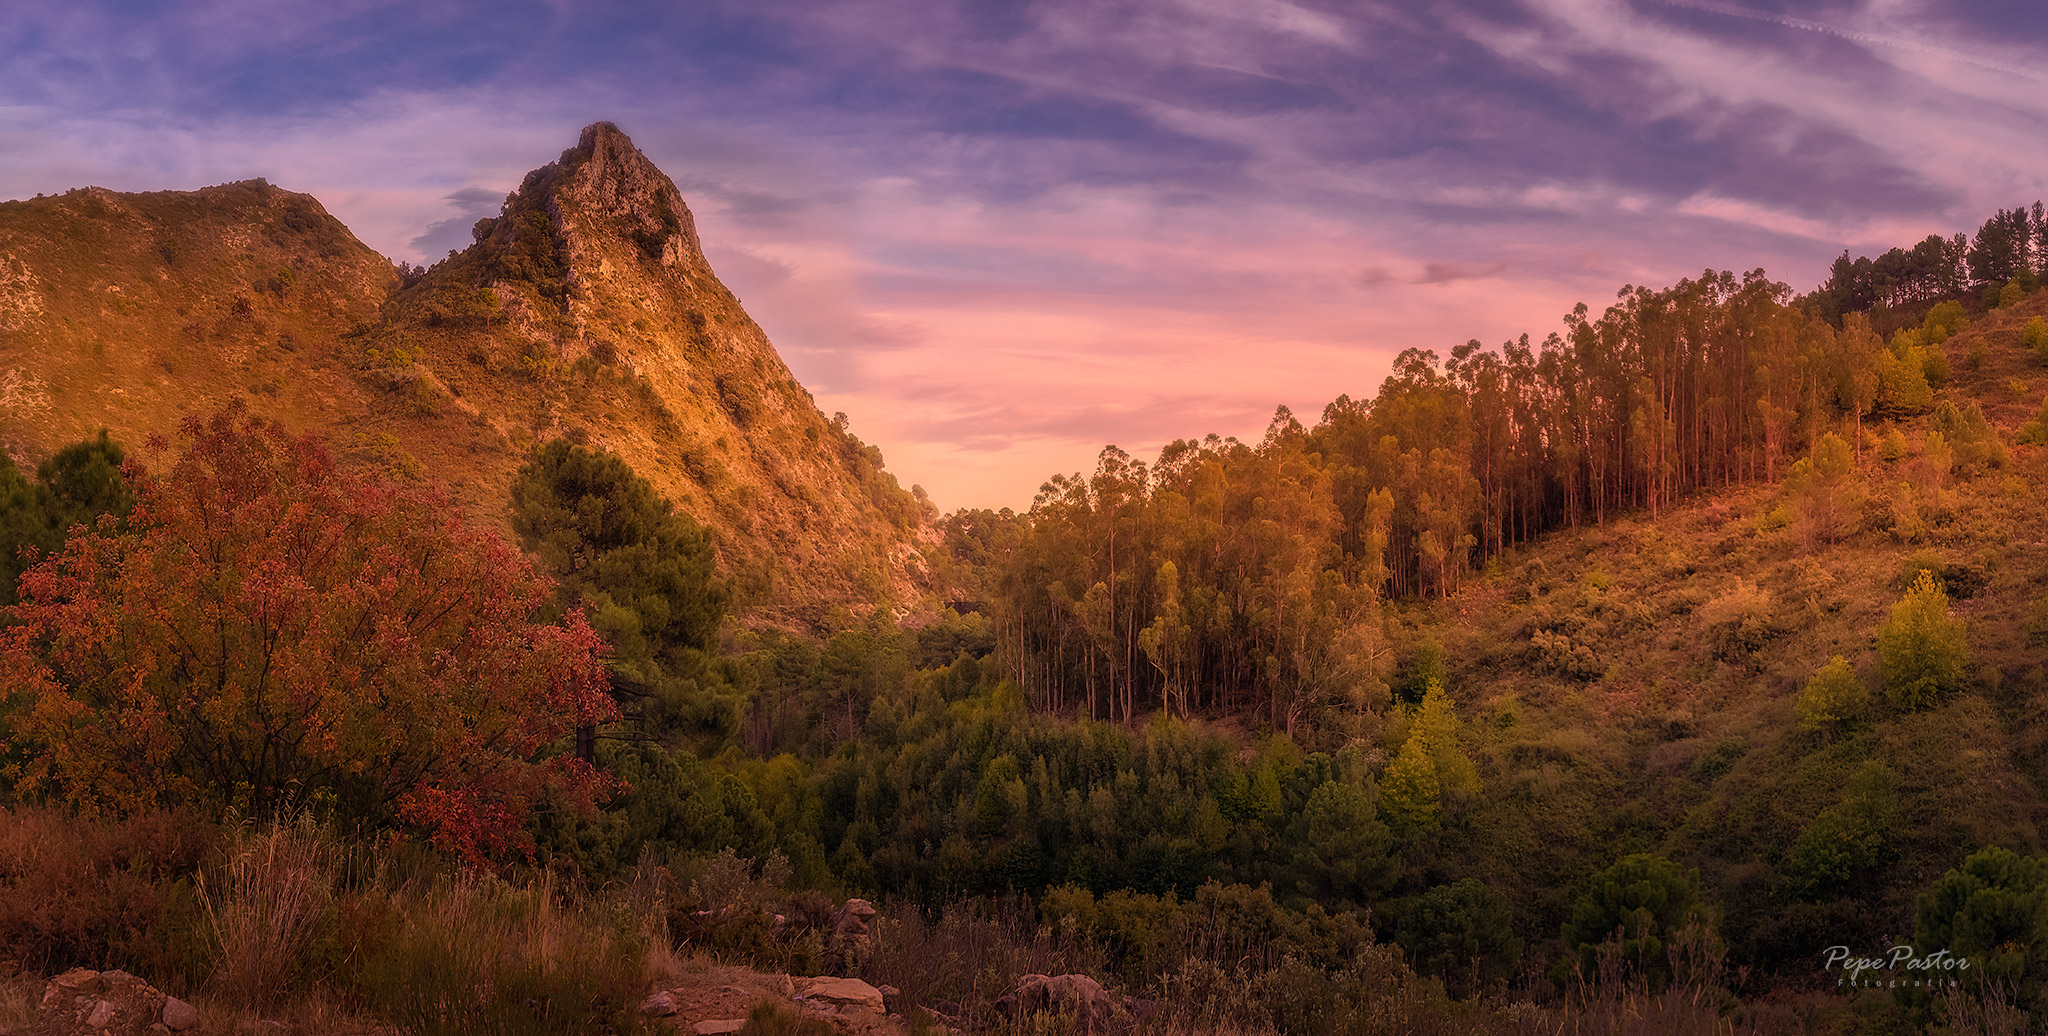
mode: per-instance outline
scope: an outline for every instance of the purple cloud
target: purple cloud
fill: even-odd
[[[1141,453],[1183,435],[1258,435],[1276,402],[1311,415],[1338,392],[1369,396],[1398,350],[1547,333],[1573,302],[1605,300],[1620,283],[1665,283],[1707,267],[1766,270],[1805,288],[1842,248],[1874,249],[1971,228],[1993,209],[2048,196],[2048,97],[2037,5],[1857,5],[1817,18],[1715,0],[1472,0],[1464,3],[1312,5],[1274,0],[1037,0],[1003,5],[711,0],[687,5],[435,2],[275,4],[220,0],[137,12],[102,1],[23,9],[0,51],[0,198],[95,184],[135,191],[259,176],[316,195],[368,242],[398,260],[429,261],[467,240],[469,225],[597,118],[618,120],[685,190],[712,259],[826,411],[846,410],[905,482],[924,483],[941,504],[1025,504],[1048,472],[1087,469],[1104,441]]]

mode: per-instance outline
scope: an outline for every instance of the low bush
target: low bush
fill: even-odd
[[[191,879],[217,842],[216,829],[187,817],[150,812],[119,820],[84,819],[56,809],[18,806],[0,811],[0,956],[33,973],[56,973],[72,967],[121,967],[173,988],[188,989],[209,977],[215,961]]]
[[[1706,628],[1708,640],[1716,657],[1734,664],[1752,664],[1757,653],[1777,632],[1772,616],[1771,595],[1749,581],[1737,576],[1726,591],[1708,601],[1698,609],[1697,614]]]
[[[2037,316],[2028,321],[2022,331],[2022,340],[2025,345],[2036,352],[2044,364],[2048,362],[2048,319]]]

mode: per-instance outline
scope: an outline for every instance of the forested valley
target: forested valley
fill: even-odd
[[[1028,511],[956,511],[928,527],[932,591],[912,607],[843,601],[810,625],[750,615],[708,529],[613,452],[570,437],[536,443],[509,484],[509,536],[457,516],[431,481],[349,464],[241,402],[152,442],[82,441],[28,470],[0,461],[0,531],[6,550],[0,947],[22,973],[124,967],[196,997],[263,1005],[316,996],[408,1031],[627,1031],[654,1024],[636,1011],[650,957],[694,952],[772,972],[849,974],[897,989],[906,1025],[1021,1032],[1091,1020],[1013,1016],[996,1003],[1022,973],[1087,973],[1128,1000],[1117,1024],[1154,1032],[2015,1031],[2048,1023],[2047,626],[2048,225],[2039,206],[2000,212],[1975,233],[1839,263],[1805,295],[1759,272],[1716,272],[1575,309],[1545,338],[1402,352],[1376,393],[1338,396],[1311,422],[1281,408],[1258,441],[1188,437],[1148,460],[1108,446],[1092,472],[1053,475]],[[1881,957],[1896,943],[1970,959],[1970,969],[1848,989],[1830,947]],[[833,908],[852,895],[881,909],[871,944],[851,955],[832,938]]]

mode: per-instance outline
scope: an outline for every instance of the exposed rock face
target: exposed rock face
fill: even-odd
[[[100,972],[75,968],[48,981],[41,999],[34,1036],[141,1036],[188,1029],[198,1024],[198,1014],[190,1005],[166,995],[135,976],[119,970]]]
[[[717,530],[720,558],[740,580],[742,599],[756,594],[812,611],[868,596],[883,583],[891,603],[905,603],[918,594],[930,513],[881,470],[878,455],[823,415],[704,257],[692,214],[674,184],[614,126],[598,122],[555,162],[530,173],[496,218],[478,224],[473,248],[438,266],[394,301],[382,351],[429,365],[461,402],[474,408],[516,444],[562,434],[613,450],[693,517]]]
[[[666,268],[680,268],[684,275],[706,276],[710,273],[691,214],[674,183],[654,166],[613,123],[601,122],[584,128],[575,151],[582,153],[578,199],[584,218],[600,222],[594,229],[601,235],[626,238],[640,244],[643,252]],[[581,228],[565,218],[565,233],[573,250],[578,245]]]
[[[257,412],[327,436],[339,453],[398,472],[442,480],[470,515],[505,527],[510,478],[534,445],[558,436],[614,450],[681,508],[716,531],[720,562],[757,618],[792,627],[821,619],[834,604],[906,606],[922,593],[930,511],[881,469],[879,455],[823,414],[707,262],[692,213],[674,184],[615,125],[595,123],[557,160],[529,174],[496,217],[477,224],[474,244],[401,289],[398,273],[310,199],[255,181],[190,192],[122,195],[96,189],[0,205],[0,445],[29,463],[105,427],[131,447],[244,394]]]
[[[878,912],[866,899],[854,898],[848,900],[834,913],[827,961],[839,971],[856,971],[865,963],[872,952],[873,944],[870,922]]]

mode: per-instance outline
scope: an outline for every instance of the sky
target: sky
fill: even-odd
[[[594,120],[614,120],[680,185],[714,265],[827,413],[843,410],[904,484],[922,484],[940,507],[1026,507],[1049,475],[1090,469],[1106,443],[1148,458],[1169,440],[1212,433],[1256,439],[1281,404],[1310,424],[1338,393],[1371,397],[1400,350],[1545,336],[1578,301],[1600,309],[1625,284],[1665,285],[1708,269],[1763,269],[1802,292],[1820,282],[1833,258],[1975,229],[1994,210],[2048,197],[2048,5],[2037,0],[1794,2],[1783,0],[1502,0],[1291,3],[1284,0],[677,0],[662,2],[384,0],[0,3],[0,199],[95,185],[121,190],[189,188],[255,176],[317,197],[367,243],[395,260],[430,261],[467,242],[467,228]]]

